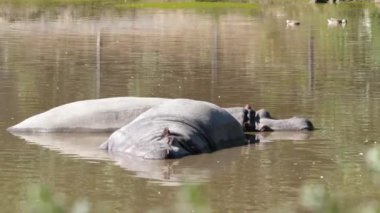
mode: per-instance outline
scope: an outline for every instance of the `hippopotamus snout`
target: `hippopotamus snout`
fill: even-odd
[[[282,130],[286,131],[303,130],[307,130],[309,131],[314,130],[314,126],[311,121],[305,118],[298,117],[296,116],[291,118],[285,119],[276,119],[272,117],[268,111],[264,109],[261,109],[256,112],[256,130],[259,131],[277,131]]]
[[[268,119],[266,118],[260,119],[257,125],[257,130],[260,131],[277,131],[282,130],[286,131],[301,130],[314,130],[314,127],[312,123],[308,120],[304,118],[294,117],[287,119],[277,119],[279,120],[273,119]]]
[[[240,123],[244,132],[267,131],[278,131],[282,130],[286,131],[305,130],[314,130],[314,127],[311,121],[305,118],[298,117],[294,117],[286,119],[277,119],[273,118],[269,112],[265,109],[261,109],[256,111],[248,104],[243,107],[239,107],[225,108],[228,112],[230,114]]]
[[[226,109],[242,126],[244,132],[267,131],[293,131],[306,130],[310,131],[315,129],[311,121],[305,118],[298,117],[294,117],[286,119],[279,119],[273,118],[269,112],[264,109],[260,109],[256,111],[248,104],[243,107],[226,108]]]

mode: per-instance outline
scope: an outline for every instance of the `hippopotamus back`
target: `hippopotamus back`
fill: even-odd
[[[217,150],[247,144],[244,133],[239,122],[225,110],[211,103],[186,99],[175,99],[154,107],[138,116],[135,120],[113,133],[106,142],[101,145],[101,148],[114,152],[122,152],[150,159],[178,158],[188,155],[212,152]]]
[[[88,100],[78,101],[62,105],[51,109],[47,111],[33,116],[9,128],[8,131],[13,132],[112,132],[129,123],[142,113],[154,106],[158,105],[170,99],[160,98],[148,98],[132,97],[115,97],[109,98]]]

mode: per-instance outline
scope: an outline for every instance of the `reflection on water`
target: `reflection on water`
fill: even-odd
[[[135,176],[155,180],[159,180],[161,184],[170,185],[182,185],[184,180],[194,183],[201,182],[208,180],[210,174],[214,173],[222,166],[227,166],[241,157],[243,153],[250,149],[247,147],[231,149],[227,151],[219,151],[213,154],[204,154],[199,156],[173,160],[149,160],[119,153],[108,153],[98,147],[110,136],[107,134],[101,134],[97,133],[91,134],[65,133],[48,133],[32,134],[16,134],[14,135],[30,143],[36,144],[69,156],[89,160],[110,161],[114,161],[116,165],[133,173]],[[312,134],[311,132],[283,132],[273,132],[257,133],[256,137],[259,143],[271,142],[284,140],[297,141],[303,142],[309,139]]]
[[[2,101],[0,107],[0,156],[1,206],[7,212],[19,212],[26,186],[32,182],[45,182],[68,194],[71,199],[85,197],[95,206],[109,205],[116,212],[130,211],[145,212],[155,209],[171,209],[181,187],[166,187],[184,181],[203,184],[207,191],[211,208],[217,211],[238,211],[277,212],[281,209],[295,207],[300,186],[308,182],[325,184],[329,189],[353,196],[358,201],[380,196],[363,161],[363,155],[370,146],[364,141],[378,141],[380,83],[380,47],[378,9],[370,4],[317,5],[300,3],[284,5],[267,4],[254,11],[224,10],[220,11],[178,10],[131,10],[123,12],[106,11],[96,12],[67,9],[54,11],[22,10],[15,12],[2,11],[0,23],[0,97]],[[310,118],[318,129],[311,134],[285,135],[258,135],[272,142],[226,150],[207,155],[193,156],[176,161],[141,163],[137,160],[121,159],[90,148],[94,145],[85,141],[99,142],[104,135],[81,136],[71,135],[60,138],[53,137],[42,140],[31,136],[21,139],[6,133],[6,128],[32,115],[62,104],[78,100],[112,96],[148,96],[193,98],[213,102],[225,107],[240,106],[250,102],[255,108],[267,108],[276,117],[290,117],[294,115]],[[329,17],[348,18],[347,26],[327,27]],[[299,27],[286,28],[285,19],[296,19],[302,21]]]

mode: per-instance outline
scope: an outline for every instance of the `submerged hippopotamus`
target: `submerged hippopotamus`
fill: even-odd
[[[174,99],[143,97],[114,97],[110,98],[88,100],[78,101],[58,106],[47,111],[33,116],[7,129],[9,131],[14,133],[23,132],[105,132],[110,133],[133,121],[137,117],[144,112],[155,106]],[[312,124],[308,120],[308,126],[304,124],[306,120],[301,118],[279,119],[273,119],[266,110],[259,110],[255,112],[249,105],[242,107],[225,108],[225,110],[233,116],[240,124],[244,131],[252,132],[252,131],[285,130],[312,130]]]
[[[225,110],[211,103],[186,99],[175,99],[158,105],[143,113],[130,123],[116,131],[100,147],[111,152],[121,152],[149,159],[155,159],[178,158],[194,154],[207,153],[226,148],[244,145],[248,142],[238,121]]]

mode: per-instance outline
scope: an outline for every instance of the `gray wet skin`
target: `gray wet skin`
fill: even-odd
[[[131,122],[141,114],[153,107],[174,99],[143,97],[115,97],[110,98],[86,100],[74,102],[55,107],[45,112],[32,116],[17,124],[7,129],[9,132],[16,133],[66,132],[70,133],[73,132],[103,132],[110,133],[122,127]],[[250,132],[255,131],[301,130],[313,130],[313,125],[309,120],[302,118],[295,117],[288,119],[273,119],[270,115],[268,111],[262,109],[257,111],[255,116],[255,111],[247,105],[244,107],[239,107],[225,108],[241,125],[244,131]]]
[[[311,121],[305,118],[297,117],[293,117],[285,119],[277,119],[273,118],[267,110],[263,109],[258,110],[255,112],[248,104],[244,107],[225,108],[242,126],[242,127],[245,132],[270,131],[298,131],[305,130],[310,131],[315,129]]]
[[[269,112],[263,109],[256,111],[256,122],[255,127],[256,131],[290,131],[309,130],[314,130],[314,127],[311,121],[305,118],[297,117],[293,117],[286,119],[276,119],[272,118]]]
[[[225,110],[211,103],[186,99],[174,99],[154,107],[138,116],[134,121],[121,128],[113,133],[106,142],[101,145],[102,148],[111,152],[123,153],[150,159],[178,158],[194,154],[207,153],[226,148],[245,145],[246,139],[240,123]]]
[[[139,97],[115,97],[109,98],[88,100],[78,101],[55,107],[45,112],[32,116],[6,130],[16,133],[24,132],[28,133],[39,132],[112,132],[129,123],[142,113],[149,109],[170,99],[161,98]]]

